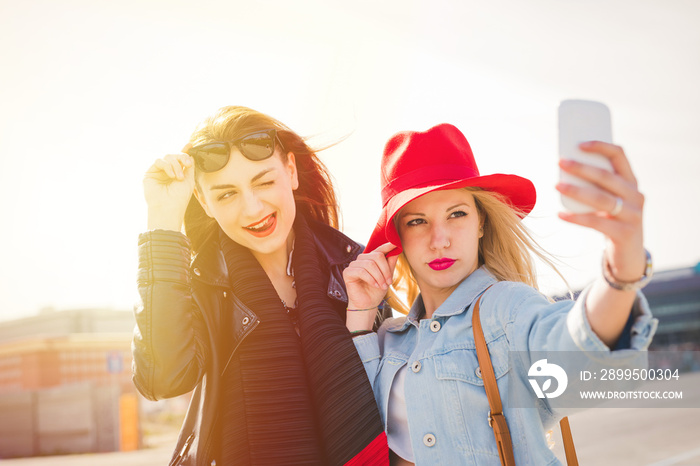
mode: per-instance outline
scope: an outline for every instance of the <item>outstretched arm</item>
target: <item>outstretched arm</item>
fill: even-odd
[[[558,216],[568,222],[591,228],[604,234],[606,238],[606,247],[604,253],[604,262],[608,267],[607,280],[621,284],[637,282],[644,276],[647,261],[643,243],[643,216],[644,196],[639,192],[636,178],[622,147],[597,141],[580,144],[582,151],[600,154],[610,160],[614,169],[612,173],[602,169],[568,160],[560,160],[560,168],[573,175],[590,182],[593,187],[581,187],[563,183],[557,184],[557,190],[563,194],[593,207],[596,212],[581,214],[562,212]],[[592,329],[608,347],[613,347],[623,331],[636,296],[635,289],[619,290],[610,285],[602,275],[594,283],[586,299],[587,316]]]

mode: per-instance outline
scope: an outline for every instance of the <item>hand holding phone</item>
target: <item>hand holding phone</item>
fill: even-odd
[[[613,168],[608,158],[597,154],[584,152],[579,149],[579,144],[586,141],[598,141],[612,143],[611,115],[608,107],[603,103],[585,100],[565,100],[560,103],[558,111],[559,125],[559,158],[568,159],[605,169],[612,172]],[[566,210],[576,213],[582,213],[594,211],[592,207],[562,195],[562,203]],[[582,186],[591,185],[588,182],[560,170],[560,182]]]

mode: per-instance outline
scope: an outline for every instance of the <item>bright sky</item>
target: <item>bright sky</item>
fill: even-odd
[[[5,251],[0,272],[0,320],[32,315],[41,308],[100,307],[131,309],[137,297],[135,287],[137,234],[145,229],[145,207],[141,187],[142,174],[155,158],[180,149],[199,120],[223,105],[243,104],[276,117],[317,145],[348,138],[321,154],[337,181],[346,234],[365,243],[380,210],[378,170],[383,143],[398,130],[422,130],[441,122],[455,123],[470,140],[482,173],[512,172],[531,179],[538,189],[538,204],[528,223],[543,246],[567,264],[561,268],[573,287],[584,285],[599,273],[603,242],[599,234],[558,221],[556,107],[563,98],[583,98],[604,101],[612,110],[614,140],[625,147],[647,199],[645,216],[646,242],[658,270],[693,265],[700,260],[699,224],[700,123],[700,3],[692,0],[566,0],[424,1],[408,0],[337,2],[240,1],[130,0],[99,2],[84,0],[0,0],[0,156],[1,242]],[[542,286],[546,292],[563,291],[563,284],[544,273]]]

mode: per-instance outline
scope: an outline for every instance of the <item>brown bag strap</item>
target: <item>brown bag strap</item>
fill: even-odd
[[[480,323],[479,310],[480,296],[475,303],[473,312],[472,321],[477,356],[481,373],[489,404],[490,409],[488,417],[488,421],[493,430],[498,449],[500,459],[502,466],[515,466],[512,443],[505,417],[502,411],[502,406],[495,375],[491,362],[482,327]]]
[[[560,424],[563,441],[567,463],[570,466],[577,466],[579,465],[571,432],[568,417],[563,417],[560,422]]]
[[[502,406],[495,375],[480,321],[479,306],[482,295],[477,300],[474,306],[472,321],[477,356],[490,408],[488,419],[489,425],[493,428],[501,464],[505,466],[515,466],[512,443],[506,420],[502,410]],[[568,418],[564,417],[560,422],[567,464],[571,466],[578,466],[578,463]]]

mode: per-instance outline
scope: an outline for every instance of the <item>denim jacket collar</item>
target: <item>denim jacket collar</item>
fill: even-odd
[[[440,317],[448,317],[460,314],[466,311],[472,304],[488,287],[497,282],[497,279],[483,265],[464,279],[443,303],[436,310],[433,314],[433,318]],[[409,325],[419,326],[419,316],[423,315],[425,309],[421,294],[420,293],[413,304],[407,317],[398,322],[397,325],[386,329],[391,332],[401,332],[407,329]]]

